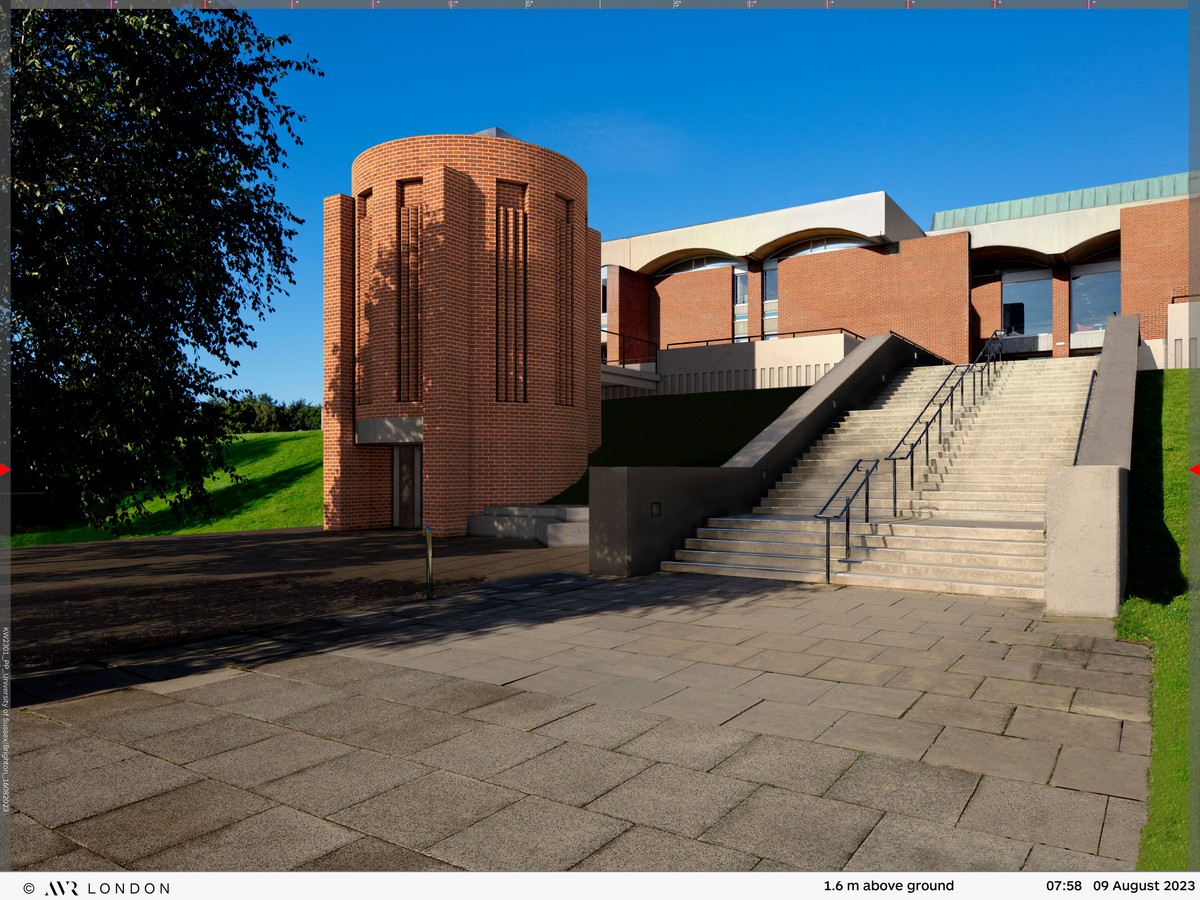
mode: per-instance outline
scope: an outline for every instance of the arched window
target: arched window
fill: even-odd
[[[712,255],[702,255],[692,257],[672,263],[657,272],[653,277],[664,277],[680,273],[704,269],[725,267],[741,265],[741,261],[736,258]]]

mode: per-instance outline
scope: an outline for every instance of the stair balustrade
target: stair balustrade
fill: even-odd
[[[880,459],[858,459],[820,510],[813,517],[825,521],[825,583],[831,583],[831,521],[845,518],[845,557],[839,561],[849,563],[851,552],[850,544],[851,516],[852,505],[859,493],[864,491],[864,522],[870,523],[870,478],[879,466]],[[826,512],[836,501],[840,492],[855,474],[860,472],[864,473],[857,486],[844,502],[839,512],[833,514]],[[865,470],[861,469],[864,464],[869,464]]]

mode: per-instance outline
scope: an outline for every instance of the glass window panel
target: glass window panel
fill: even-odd
[[[769,268],[764,267],[763,274],[763,297],[764,303],[775,302],[778,298],[778,269],[776,265]]]
[[[1120,273],[1111,271],[1076,275],[1071,278],[1071,331],[1076,332],[1096,330],[1104,330],[1109,315],[1120,314]]]
[[[1008,334],[1021,335],[1052,334],[1052,281],[1047,278],[1031,281],[1005,282],[1002,289],[1002,326]]]

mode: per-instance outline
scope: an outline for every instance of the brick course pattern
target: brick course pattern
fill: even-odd
[[[435,135],[392,141],[367,150],[352,163],[351,196],[336,195],[325,200],[325,528],[336,530],[387,527],[392,523],[392,447],[355,444],[355,421],[383,417],[423,417],[422,519],[439,536],[466,534],[468,517],[489,504],[533,504],[546,500],[578,479],[599,439],[599,349],[594,334],[600,313],[599,233],[587,227],[587,180],[580,167],[553,151],[515,140],[480,135]]]
[[[1188,200],[1180,199],[1175,201],[1128,207],[1121,210],[1121,275],[1122,315],[1139,315],[1141,335],[1144,340],[1163,339],[1166,335],[1167,308],[1171,297],[1189,292],[1188,250]]]

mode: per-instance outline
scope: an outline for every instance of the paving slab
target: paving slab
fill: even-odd
[[[1147,808],[1144,802],[1111,797],[1108,802],[1099,850],[1100,855],[1118,859],[1131,863],[1136,862],[1138,858],[1141,833],[1147,817]]]
[[[682,651],[674,658],[731,666],[736,665],[759,652],[760,648],[739,644],[735,645],[706,643],[695,648]]]
[[[1102,716],[1145,723],[1150,723],[1150,699],[1146,697],[1137,697],[1101,692],[1080,688],[1075,693],[1070,707],[1071,711],[1092,716]]]
[[[482,664],[500,658],[497,654],[479,650],[455,647],[439,650],[433,653],[416,655],[406,661],[405,665],[413,669],[438,674],[451,674],[464,667]]]
[[[537,692],[562,697],[567,697],[610,680],[614,676],[607,673],[600,673],[564,667],[555,667],[534,675],[510,683],[507,687],[512,689]]]
[[[550,737],[498,726],[485,724],[467,733],[413,754],[408,758],[425,765],[480,779],[485,779],[543,753],[559,745],[560,741]]]
[[[859,684],[839,683],[812,702],[813,706],[855,711],[899,718],[923,695],[918,691]]]
[[[26,790],[16,786],[13,795],[13,808],[52,828],[112,810],[200,779],[197,774],[164,761],[139,754],[133,757],[67,777],[39,787]]]
[[[932,821],[951,826],[956,824],[976,788],[981,776],[959,769],[935,766],[917,761],[868,753],[862,755],[825,794],[828,798]]]
[[[650,760],[669,763],[702,771],[708,771],[745,745],[755,736],[751,733],[728,726],[718,726],[668,718],[634,739],[620,746],[621,752]]]
[[[1074,687],[1039,684],[1027,681],[1017,681],[1005,678],[986,677],[973,696],[975,700],[1027,706],[1066,711],[1071,708],[1072,699],[1076,691]]]
[[[490,780],[494,783],[571,806],[584,806],[652,765],[650,761],[585,745],[565,743],[560,746],[494,776]]]
[[[1133,863],[1090,854],[1037,844],[1033,848],[1023,867],[1022,871],[1037,872],[1056,872],[1075,873],[1087,871],[1102,872],[1133,871]]]
[[[739,694],[801,705],[807,705],[832,689],[836,683],[817,679],[767,672],[763,672],[733,691]]]
[[[88,736],[81,736],[75,740],[66,741],[16,755],[11,761],[12,783],[25,790],[42,786],[76,774],[140,755],[138,751],[117,743]]]
[[[573,696],[578,700],[633,710],[643,709],[684,690],[684,684],[651,681],[617,676],[603,683],[579,692]]]
[[[812,678],[838,682],[845,682],[857,684],[883,686],[900,672],[899,666],[877,664],[873,662],[859,662],[835,658],[827,661],[807,674]]]
[[[1059,744],[1093,748],[1116,752],[1119,746],[1121,728],[1119,720],[1075,713],[1040,709],[1021,706],[1017,708],[1005,732],[1010,735],[1036,739]]]
[[[727,721],[727,725],[748,731],[806,740],[811,740],[826,732],[831,726],[846,714],[843,709],[786,703],[772,700],[763,700],[743,713]]]
[[[365,750],[360,750],[345,754],[255,787],[256,793],[317,816],[325,816],[429,773],[431,769],[418,764]]]
[[[345,698],[348,694],[338,689],[299,683],[272,676],[249,674],[241,678],[230,679],[179,692],[171,696],[177,699],[218,708],[267,721],[276,721],[298,712]]]
[[[257,786],[342,755],[352,752],[353,748],[342,743],[297,732],[287,733],[186,764],[192,771],[244,788]]]
[[[919,759],[923,756],[942,730],[940,726],[926,723],[912,722],[856,712],[848,712],[817,738],[820,742],[853,749],[911,759]]]
[[[134,868],[151,871],[285,871],[324,855],[360,837],[351,830],[288,807],[277,806],[263,812],[140,860],[134,864]]]
[[[1125,721],[1122,724],[1122,732],[1120,746],[1120,751],[1146,756],[1150,756],[1152,733],[1149,723]]]
[[[959,827],[1086,853],[1095,853],[1099,846],[1106,808],[1106,798],[1099,795],[985,775],[959,821]]]
[[[645,711],[670,717],[712,724],[720,724],[729,720],[761,701],[751,697],[688,687],[646,707]]]
[[[332,687],[393,675],[394,667],[378,662],[330,653],[320,652],[301,655],[281,660],[275,660],[253,666],[253,671],[308,683]]]
[[[740,664],[744,668],[797,676],[803,676],[832,661],[829,657],[812,654],[807,652],[801,653],[768,649],[749,657]],[[828,680],[837,680],[835,677]]]
[[[899,689],[910,689],[937,694],[967,698],[972,696],[984,680],[983,676],[976,676],[944,672],[932,669],[905,668],[887,682],[886,686]]]
[[[177,700],[132,688],[95,694],[74,699],[28,706],[26,711],[42,718],[50,719],[90,731],[110,719],[126,714],[173,706]]]
[[[514,695],[519,692],[515,688],[456,678],[451,681],[433,688],[408,695],[403,702],[408,705],[451,714],[463,713],[481,706],[487,705]]]
[[[559,871],[577,864],[627,829],[628,822],[536,797],[526,797],[518,802],[430,847],[428,853],[460,867],[478,871]]]
[[[801,635],[785,634],[769,630],[746,641],[742,646],[749,648],[754,647],[762,649],[777,650],[794,653],[801,653],[820,643],[821,639]]]
[[[584,708],[586,703],[533,692],[521,692],[485,706],[476,708],[466,713],[466,717],[519,730],[532,730]]]
[[[407,756],[469,732],[479,727],[477,722],[435,711],[420,709],[413,709],[385,722],[344,736],[338,739],[347,744],[397,756]]]
[[[765,785],[701,836],[704,841],[788,864],[807,871],[839,871],[849,860],[881,817],[881,813],[837,801],[814,797]]]
[[[930,872],[993,871],[1017,871],[1028,856],[1032,845],[1003,837],[961,829],[888,811],[845,866],[846,871]]]
[[[1147,779],[1149,766],[1149,757],[1139,755],[1068,746],[1063,748],[1051,779],[1051,784],[1061,787],[1136,800],[1146,800],[1148,791]]]
[[[183,764],[249,745],[268,738],[286,734],[285,729],[277,725],[235,714],[229,713],[200,725],[159,734],[133,743],[133,747],[147,753],[179,764]]]
[[[410,696],[439,687],[450,682],[452,678],[447,675],[416,670],[397,665],[387,665],[391,672],[343,684],[342,689],[353,693],[381,699],[404,703]]]
[[[219,782],[204,779],[97,816],[65,826],[61,831],[74,841],[103,856],[126,866],[141,858],[259,813],[274,805],[272,801]]]
[[[537,661],[545,669],[557,666],[580,669],[587,671],[598,671],[601,666],[613,661],[628,658],[631,654],[620,651],[600,648],[572,647],[568,649],[542,658]]]
[[[1047,783],[1054,768],[1059,749],[1058,745],[1044,741],[990,734],[948,726],[942,732],[922,760],[930,764],[951,766],[983,774],[1018,779],[1035,783]]]
[[[574,867],[574,871],[655,872],[746,871],[754,868],[759,859],[755,856],[683,838],[660,830],[639,826],[634,826]]]
[[[291,729],[327,738],[340,738],[355,732],[392,721],[397,717],[411,711],[411,707],[388,700],[366,696],[351,696],[340,700],[281,718],[277,723]]]
[[[950,672],[1030,682],[1034,681],[1041,664],[1031,662],[1015,661],[975,656],[964,656],[948,668]]]
[[[742,781],[683,768],[659,762],[588,805],[588,809],[639,824],[694,838],[714,824],[755,790],[755,785]]]
[[[123,871],[121,867],[111,861],[88,850],[80,848],[71,852],[45,860],[37,864],[29,866],[24,871],[98,872]]]
[[[496,657],[487,661],[470,665],[454,670],[454,676],[497,685],[503,685],[538,673],[552,667],[552,664],[541,661],[529,661],[512,659],[504,657]]]
[[[1047,664],[1042,664],[1038,670],[1036,680],[1042,683],[1072,686],[1102,692],[1145,698],[1150,696],[1150,678],[1144,675],[1131,675]]]
[[[10,821],[10,863],[15,870],[38,864],[56,857],[65,855],[78,849],[78,845],[21,813],[14,813]]]
[[[663,677],[660,682],[721,692],[730,692],[735,690],[746,682],[756,677],[757,671],[744,668],[697,662],[688,667]]]
[[[713,769],[713,773],[761,784],[766,784],[814,795],[822,795],[859,757],[854,751],[762,734]]]
[[[905,714],[905,719],[944,725],[955,725],[966,729],[989,732],[998,734],[1004,731],[1016,707],[1012,705],[925,693]]]
[[[887,647],[896,647],[921,651],[928,650],[938,643],[939,639],[935,636],[919,634],[906,630],[893,630],[881,629],[863,639],[863,644]],[[895,623],[888,622],[889,628]]]
[[[878,656],[886,650],[886,646],[835,639],[824,639],[804,652],[810,655],[817,656],[824,656],[857,661],[868,661]]]
[[[538,728],[536,732],[550,737],[607,749],[614,749],[666,721],[665,717],[606,706],[594,705]]]
[[[42,749],[54,745],[78,740],[89,733],[79,728],[21,710],[12,710],[10,717],[10,749],[13,754],[20,754]]]
[[[327,871],[331,872],[368,871],[412,872],[417,871],[458,871],[455,867],[444,862],[373,837],[364,837],[343,846],[326,855],[296,867],[296,871]]]
[[[397,845],[415,850],[421,850],[481,820],[520,799],[523,795],[514,791],[447,772],[438,771],[334,814],[331,820]]]

